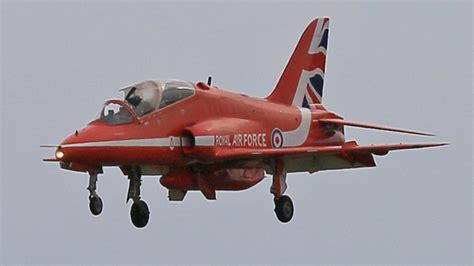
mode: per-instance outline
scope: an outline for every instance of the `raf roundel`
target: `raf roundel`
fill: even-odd
[[[272,147],[275,148],[281,148],[283,145],[283,137],[282,133],[280,129],[277,128],[272,131]]]

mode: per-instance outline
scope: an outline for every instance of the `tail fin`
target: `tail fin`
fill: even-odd
[[[320,104],[322,99],[327,47],[329,26],[329,18],[317,18],[308,25],[300,39],[280,79],[272,93],[267,98],[267,100],[278,103],[309,108],[311,104]]]

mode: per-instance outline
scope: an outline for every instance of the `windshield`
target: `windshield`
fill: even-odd
[[[116,102],[107,102],[100,113],[99,118],[98,120],[106,123],[110,125],[116,125],[129,123],[133,122],[134,119],[132,115],[123,105],[119,104]]]
[[[166,81],[146,81],[123,89],[124,95],[124,101],[128,103],[139,117],[160,109],[185,99],[194,95],[195,93],[193,85],[189,82],[177,80],[170,80]]]

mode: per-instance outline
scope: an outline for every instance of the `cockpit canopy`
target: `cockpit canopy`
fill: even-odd
[[[150,113],[164,108],[175,103],[195,95],[195,90],[192,84],[186,81],[174,80],[168,80],[166,81],[147,81],[122,89],[124,96],[123,100],[110,100],[106,102],[99,116],[98,120],[106,123],[110,125],[115,125],[131,123],[138,118]]]
[[[124,101],[129,104],[139,117],[166,107],[172,104],[192,96],[195,94],[195,90],[192,84],[188,82],[179,80],[169,80],[167,81],[147,81],[122,89],[124,93]]]
[[[108,100],[104,105],[99,115],[98,120],[110,125],[116,125],[130,123],[137,119],[133,115],[130,107],[126,105],[123,101],[119,100]]]

